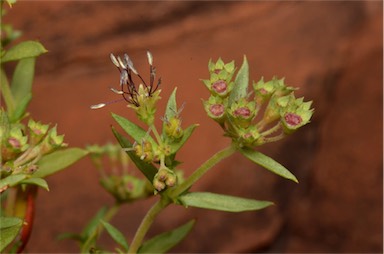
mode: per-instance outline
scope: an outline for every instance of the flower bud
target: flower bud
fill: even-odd
[[[51,129],[50,129],[48,133],[41,143],[40,146],[40,151],[42,155],[47,154],[56,150],[60,148],[65,147],[68,145],[64,143],[63,144],[64,139],[64,135],[57,135],[57,130],[56,126]]]
[[[174,116],[169,119],[166,119],[165,125],[164,126],[166,135],[173,140],[177,140],[181,138],[183,136],[184,132],[182,128],[181,127],[181,120],[179,117],[175,116]]]
[[[159,169],[157,174],[154,177],[153,184],[154,188],[158,191],[160,191],[164,189],[168,186],[169,187],[174,187],[177,181],[177,177],[175,173],[171,170],[164,166]]]
[[[13,126],[9,132],[7,134],[6,132],[2,133],[3,137],[2,137],[4,145],[1,145],[1,156],[3,161],[11,160],[17,157],[20,153],[25,151],[29,147],[28,143],[27,145],[28,137],[24,136],[23,132],[19,126]]]
[[[297,130],[297,129],[310,122],[310,119],[313,114],[314,109],[310,109],[312,102],[312,101],[307,102],[303,102],[303,98],[300,98],[295,100],[291,100],[289,104],[287,106],[285,111],[281,113],[281,121],[283,125],[284,133],[289,134]]]
[[[152,145],[149,141],[145,140],[143,140],[141,144],[137,144],[134,146],[134,150],[137,156],[141,158],[140,159],[146,162],[152,162],[152,161],[154,158],[154,154]]]
[[[240,129],[238,132],[240,143],[244,146],[252,147],[256,145],[256,146],[264,144],[264,142],[263,138],[260,134],[256,126],[252,125],[249,128],[245,129]]]
[[[29,133],[30,134],[29,137],[30,138],[29,143],[32,145],[36,145],[41,141],[48,131],[49,125],[44,125],[39,122],[35,122],[34,120],[30,119],[28,123]]]
[[[223,123],[225,120],[226,100],[221,99],[223,98],[212,96],[207,100],[209,101],[203,101],[204,107],[209,117],[219,123]]]
[[[241,99],[241,100],[232,104],[229,110],[229,115],[233,123],[237,126],[241,128],[248,128],[251,124],[252,121],[256,115],[257,111],[255,107],[256,106],[254,101],[250,102],[246,101],[245,99]]]
[[[129,104],[128,107],[134,109],[139,119],[146,123],[148,125],[149,125],[153,124],[155,117],[156,109],[156,105],[157,101],[162,98],[159,95],[161,91],[162,90],[157,90],[157,91],[150,94],[147,87],[144,87],[141,83],[139,86],[138,94],[136,98],[137,102],[137,105],[133,104]]]

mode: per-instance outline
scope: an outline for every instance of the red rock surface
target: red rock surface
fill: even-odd
[[[269,80],[274,75],[285,77],[288,84],[301,87],[299,94],[313,100],[316,111],[311,124],[283,141],[265,146],[261,150],[292,170],[298,177],[300,184],[294,184],[257,167],[239,155],[234,155],[208,173],[194,189],[275,201],[276,206],[262,211],[237,214],[178,207],[169,208],[156,221],[150,235],[172,228],[192,218],[197,218],[197,224],[187,239],[173,251],[183,252],[382,252],[383,211],[382,106],[383,58],[382,1],[354,2],[344,1],[336,2],[139,2],[21,1],[14,5],[5,20],[24,32],[23,39],[38,39],[50,52],[39,58],[30,112],[35,119],[58,124],[59,132],[65,133],[67,141],[72,147],[114,141],[109,125],[116,125],[109,115],[111,111],[134,119],[134,115],[121,102],[98,111],[89,110],[89,105],[115,99],[108,89],[118,83],[118,73],[109,60],[109,53],[129,53],[139,71],[146,66],[145,50],[150,49],[153,54],[158,73],[163,78],[162,96],[167,98],[174,86],[178,86],[178,101],[187,103],[182,115],[185,126],[196,122],[201,124],[191,141],[179,154],[179,159],[184,161],[183,168],[189,173],[217,150],[223,148],[228,142],[221,134],[220,129],[205,115],[200,98],[208,98],[208,93],[199,79],[207,77],[208,59],[221,57],[227,61],[234,59],[239,65],[245,53],[250,64],[252,80],[257,80],[262,76]],[[105,203],[112,204],[112,199],[98,186],[98,175],[89,160],[85,159],[69,169],[49,178],[50,192],[40,191],[35,226],[27,251],[45,253],[79,252],[76,244],[68,240],[56,241],[57,234],[64,232],[79,232],[90,217]],[[130,239],[152,200],[124,207],[112,222]],[[103,243],[112,250],[112,243],[106,236]],[[164,102],[160,102],[160,111],[164,109]]]

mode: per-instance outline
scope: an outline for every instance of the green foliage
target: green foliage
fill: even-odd
[[[223,211],[230,212],[238,212],[253,211],[262,209],[268,207],[274,203],[267,201],[261,201],[250,199],[241,198],[232,196],[225,195],[206,192],[191,192],[180,196],[178,199],[179,202],[186,207],[195,207],[207,209]]]
[[[34,58],[39,56],[47,52],[48,52],[41,43],[40,43],[36,41],[25,41],[16,45],[7,51],[5,53],[2,57],[1,60],[1,64],[11,61],[18,61],[22,59],[30,58]]]
[[[251,149],[245,148],[239,150],[241,154],[255,163],[278,175],[295,182],[298,183],[298,181],[296,177],[287,169],[282,165],[271,158],[257,151]]]
[[[19,218],[15,217],[2,217],[1,215],[0,220],[0,252],[3,252],[6,247],[16,238],[22,226],[23,221]]]
[[[170,250],[184,239],[187,235],[192,229],[196,221],[192,220],[187,223],[175,229],[158,235],[154,237],[143,243],[143,244],[138,251],[138,253],[165,253]]]
[[[122,247],[123,247],[124,251],[127,252],[129,248],[127,241],[125,239],[124,235],[116,228],[109,223],[105,221],[101,220],[102,225],[104,226],[108,233],[114,240],[117,243]]]
[[[69,148],[57,151],[50,154],[46,155],[39,160],[38,164],[39,170],[34,173],[34,176],[43,178],[58,172],[68,167],[82,158],[88,154],[88,151],[78,148]]]

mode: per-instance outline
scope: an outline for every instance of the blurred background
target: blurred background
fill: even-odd
[[[249,60],[251,80],[270,79],[275,75],[285,78],[286,83],[300,88],[298,95],[314,101],[315,113],[311,123],[284,140],[263,146],[260,150],[289,168],[299,178],[299,185],[281,178],[251,163],[237,153],[214,168],[192,189],[274,201],[276,205],[261,211],[236,214],[172,206],[159,216],[150,232],[150,236],[182,224],[191,218],[197,218],[197,224],[188,237],[173,251],[183,252],[382,252],[383,248],[383,142],[383,3],[379,1],[259,2],[246,1],[232,2],[155,1],[143,2],[119,1],[21,1],[16,3],[3,20],[24,32],[22,39],[39,40],[50,52],[38,58],[34,88],[34,96],[29,110],[34,119],[47,123],[57,123],[59,133],[64,133],[68,145],[83,147],[90,144],[102,144],[115,141],[109,126],[115,124],[109,113],[114,112],[136,121],[135,115],[122,103],[113,104],[103,109],[91,111],[89,105],[119,98],[108,89],[118,85],[120,75],[109,59],[109,54],[129,54],[138,70],[146,74],[147,68],[146,49],[152,52],[158,75],[162,77],[162,97],[167,99],[174,87],[178,87],[177,101],[186,104],[182,114],[184,127],[194,123],[200,124],[189,143],[177,154],[187,175],[218,150],[224,148],[229,142],[215,123],[206,116],[201,101],[210,95],[200,80],[208,77],[207,62],[220,56],[227,62],[234,60],[240,66],[244,53]],[[51,192],[39,191],[35,225],[27,251],[31,253],[67,253],[80,251],[73,241],[55,239],[62,232],[80,232],[87,221],[103,204],[112,204],[113,200],[98,184],[99,177],[89,159],[84,159],[72,167],[48,179]],[[112,221],[130,240],[145,212],[155,200],[151,199],[124,207]],[[112,250],[112,242],[105,236],[104,246]],[[159,113],[163,112],[166,99],[159,104]]]

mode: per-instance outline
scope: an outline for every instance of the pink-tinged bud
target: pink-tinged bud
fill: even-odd
[[[8,143],[12,146],[12,148],[16,149],[20,149],[21,148],[21,144],[19,140],[17,138],[11,137],[8,139]]]
[[[286,123],[291,126],[296,126],[300,124],[301,124],[302,120],[302,118],[298,115],[291,113],[287,113],[284,117]]]
[[[211,105],[209,108],[210,113],[215,116],[218,117],[222,116],[224,113],[225,108],[223,104],[213,104],[215,105]]]
[[[227,89],[227,85],[225,81],[221,80],[219,80],[217,81],[212,84],[212,88],[215,92],[219,94],[223,94],[226,93]]]
[[[237,109],[233,112],[233,115],[237,117],[240,116],[244,118],[249,118],[251,115],[251,110],[248,108],[246,107],[242,107]]]

